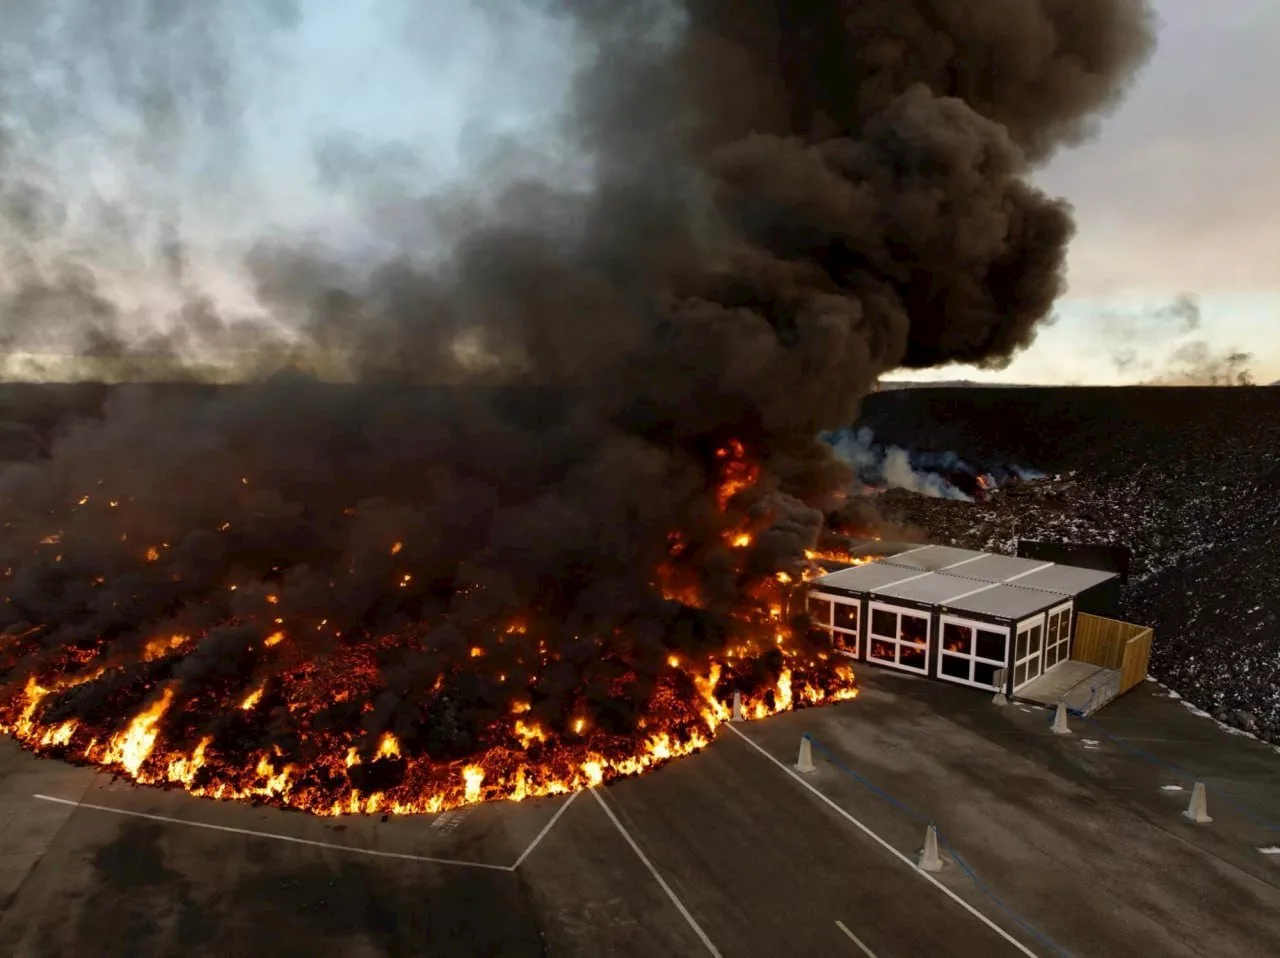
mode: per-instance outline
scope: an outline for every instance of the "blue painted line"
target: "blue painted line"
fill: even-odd
[[[1191,782],[1204,781],[1203,777],[1164,760],[1106,729],[1097,720],[1085,715],[1079,715],[1081,719],[1103,736],[1150,764],[1167,769]],[[1229,794],[1215,791],[1214,800],[1224,802],[1263,830],[1280,832],[1280,825],[1270,821],[1264,816]]]
[[[995,905],[1022,930],[1061,958],[1072,958],[1071,954],[1034,926],[1020,916],[984,882],[979,877],[974,870],[938,830],[939,845],[947,852],[980,892]],[[807,732],[804,737],[818,753],[836,768],[856,781],[873,794],[918,823],[936,827],[936,823],[884,789],[876,785],[842,761]]]

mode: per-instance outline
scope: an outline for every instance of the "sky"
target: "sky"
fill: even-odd
[[[274,236],[334,249],[357,262],[409,247],[428,257],[447,237],[448,209],[424,218],[420,197],[451,195],[465,182],[473,192],[513,156],[546,155],[548,169],[567,168],[546,133],[563,101],[578,55],[566,28],[527,12],[532,5],[483,0],[224,0],[215,7],[190,0],[11,0],[0,13],[0,135],[0,200],[12,207],[15,183],[43,185],[66,201],[36,238],[0,231],[0,254],[19,247],[38,263],[71,256],[94,271],[102,289],[143,325],[178,306],[194,282],[232,312],[256,308],[237,265],[247,244]],[[1280,380],[1280,130],[1273,93],[1280,85],[1280,0],[1155,0],[1162,24],[1156,55],[1093,141],[1059,155],[1034,177],[1044,190],[1072,201],[1079,231],[1069,256],[1069,292],[1034,345],[1001,372],[952,368],[907,376],[1055,383],[1179,381],[1248,368],[1259,383]],[[186,243],[187,270],[181,284],[166,272],[162,239],[172,233]],[[135,40],[146,23],[154,40],[140,51]]]
[[[1069,293],[1059,302],[1057,321],[1005,370],[995,372],[958,368],[897,375],[914,380],[962,378],[1011,382],[1103,384],[1173,379],[1209,365],[1221,371],[1234,351],[1254,354],[1248,366],[1257,383],[1280,381],[1280,105],[1280,0],[1156,0],[1161,23],[1158,49],[1120,108],[1104,121],[1097,139],[1056,157],[1035,179],[1046,191],[1066,198],[1075,206],[1078,232],[1069,254]],[[1201,322],[1193,329],[1174,305],[1179,295],[1197,298]]]

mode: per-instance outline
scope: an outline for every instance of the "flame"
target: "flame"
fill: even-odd
[[[465,787],[464,798],[469,804],[480,800],[481,794],[481,787],[485,777],[485,771],[483,767],[471,765],[464,768],[462,775]]]
[[[390,732],[385,732],[380,741],[375,757],[377,759],[394,759],[401,757],[401,752],[399,743],[395,736]]]
[[[68,746],[79,723],[73,720],[68,720],[55,727],[44,732],[40,739],[40,747],[45,748],[55,748]]]
[[[392,546],[390,552],[391,555],[397,555],[402,551],[403,547],[403,543],[397,540]]]
[[[131,776],[137,778],[140,770],[153,749],[158,733],[157,726],[173,699],[173,689],[167,687],[160,697],[135,717],[125,731],[113,737],[108,744],[102,759],[102,764],[122,766]]]
[[[268,648],[273,647],[284,641],[285,635],[283,631],[276,631],[267,636],[264,640],[264,646]]]
[[[263,683],[242,700],[239,706],[242,711],[252,711],[262,699],[265,691],[265,683]]]
[[[716,456],[721,462],[721,477],[716,496],[721,510],[725,511],[736,496],[752,487],[759,476],[759,467],[747,460],[745,448],[739,440],[731,439],[725,446],[716,451]]]
[[[191,756],[180,756],[171,760],[166,770],[166,776],[169,781],[181,784],[189,788],[193,785],[196,774],[205,765],[205,752],[213,740],[212,736],[205,736],[198,744]]]
[[[153,546],[147,548],[145,555],[146,562],[157,562],[160,557],[159,550]]]
[[[545,731],[536,723],[527,723],[522,720],[517,719],[514,724],[513,729],[515,735],[521,742],[522,747],[526,749],[538,742],[544,742],[548,739]]]

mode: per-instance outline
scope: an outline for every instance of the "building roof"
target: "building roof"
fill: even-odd
[[[904,601],[935,606],[951,611],[1003,619],[1018,620],[1053,607],[1105,581],[1117,578],[1117,574],[1041,561],[990,554],[944,546],[913,547],[868,564],[837,570],[810,582],[810,588],[861,593],[887,602]]]
[[[1068,600],[1069,596],[1058,593],[1029,588],[1020,585],[996,584],[960,598],[953,599],[945,604],[945,610],[963,612],[1003,619],[1019,620],[1054,607]]]

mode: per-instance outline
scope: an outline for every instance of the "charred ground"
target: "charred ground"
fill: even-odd
[[[920,451],[952,450],[975,464],[1011,459],[1049,474],[1044,481],[1011,486],[979,504],[894,493],[880,499],[887,516],[925,530],[936,541],[1013,554],[1019,538],[1117,544],[1132,550],[1131,578],[1123,591],[1122,612],[1129,620],[1154,626],[1156,634],[1151,670],[1156,677],[1219,719],[1280,742],[1280,419],[1280,390],[1275,388],[1065,387],[1061,388],[921,389],[882,392],[867,399],[860,422],[874,430],[877,440]]]

